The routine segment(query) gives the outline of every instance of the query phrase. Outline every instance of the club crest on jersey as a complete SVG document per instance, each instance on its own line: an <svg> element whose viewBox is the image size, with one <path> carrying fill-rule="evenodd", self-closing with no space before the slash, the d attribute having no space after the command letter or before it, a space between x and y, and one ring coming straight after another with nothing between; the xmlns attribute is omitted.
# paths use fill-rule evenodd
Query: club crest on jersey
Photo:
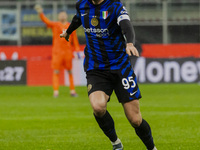
<svg viewBox="0 0 200 150"><path fill-rule="evenodd" d="M108 11L102 11L102 15L103 19L107 19L108 15Z"/></svg>
<svg viewBox="0 0 200 150"><path fill-rule="evenodd" d="M97 19L95 15L93 19L92 17L91 23L93 26L97 26L99 23L98 19Z"/></svg>

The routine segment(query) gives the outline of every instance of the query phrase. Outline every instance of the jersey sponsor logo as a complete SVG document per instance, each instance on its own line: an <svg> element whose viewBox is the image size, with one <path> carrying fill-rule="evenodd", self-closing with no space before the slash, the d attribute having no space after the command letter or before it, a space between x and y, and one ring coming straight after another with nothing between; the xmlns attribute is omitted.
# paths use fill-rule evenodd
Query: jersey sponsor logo
<svg viewBox="0 0 200 150"><path fill-rule="evenodd" d="M102 11L102 15L103 19L107 19L108 15L108 11Z"/></svg>
<svg viewBox="0 0 200 150"><path fill-rule="evenodd" d="M97 19L95 15L94 18L91 19L91 23L93 26L97 26L99 23L98 19Z"/></svg>
<svg viewBox="0 0 200 150"><path fill-rule="evenodd" d="M90 33L88 34L92 33L96 34L97 37L104 37L109 36L109 30L107 29L101 29L97 28L99 29L91 28L84 28L85 33Z"/></svg>
<svg viewBox="0 0 200 150"><path fill-rule="evenodd" d="M87 88L88 88L88 93L92 88L92 84L89 84Z"/></svg>

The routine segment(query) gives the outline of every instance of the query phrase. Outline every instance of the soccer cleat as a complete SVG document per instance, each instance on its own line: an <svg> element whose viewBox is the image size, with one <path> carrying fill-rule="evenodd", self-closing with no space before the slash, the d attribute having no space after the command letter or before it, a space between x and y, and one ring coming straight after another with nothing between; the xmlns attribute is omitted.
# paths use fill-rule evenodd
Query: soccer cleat
<svg viewBox="0 0 200 150"><path fill-rule="evenodd" d="M118 138L115 142L111 142L111 143L113 146L113 150L123 150L123 146L120 139Z"/></svg>
<svg viewBox="0 0 200 150"><path fill-rule="evenodd" d="M78 97L78 94L76 93L71 93L71 95L70 93L71 97Z"/></svg>
<svg viewBox="0 0 200 150"><path fill-rule="evenodd" d="M54 99L55 98L58 98L59 95L59 91L57 90L55 90L53 94Z"/></svg>
<svg viewBox="0 0 200 150"><path fill-rule="evenodd" d="M78 97L78 94L74 91L76 90L71 90L70 93L71 97Z"/></svg>
<svg viewBox="0 0 200 150"><path fill-rule="evenodd" d="M120 144L113 145L113 150L123 150L123 146L122 143L118 143Z"/></svg>
<svg viewBox="0 0 200 150"><path fill-rule="evenodd" d="M153 150L157 150L156 146L155 148L154 146Z"/></svg>
<svg viewBox="0 0 200 150"><path fill-rule="evenodd" d="M151 150L157 150L157 148L155 147Z"/></svg>

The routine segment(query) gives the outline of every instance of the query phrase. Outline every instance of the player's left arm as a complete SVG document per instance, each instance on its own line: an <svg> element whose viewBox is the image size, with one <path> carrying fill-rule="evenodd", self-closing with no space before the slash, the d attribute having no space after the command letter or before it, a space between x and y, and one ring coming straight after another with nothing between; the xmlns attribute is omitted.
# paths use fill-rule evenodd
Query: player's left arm
<svg viewBox="0 0 200 150"><path fill-rule="evenodd" d="M126 45L126 53L130 56L134 55L135 56L139 57L139 54L135 46L134 45L135 41L135 37L134 30L132 26L130 21L128 20L122 20L124 21L120 21L120 23L119 23L124 35L126 39L127 44Z"/></svg>
<svg viewBox="0 0 200 150"><path fill-rule="evenodd" d="M139 54L135 46L134 47L135 41L135 35L133 27L130 21L130 18L125 8L123 6L119 14L118 15L117 22L120 27L121 27L123 35L125 36L127 44L126 45L126 53L130 56L134 55L135 56L139 57Z"/></svg>

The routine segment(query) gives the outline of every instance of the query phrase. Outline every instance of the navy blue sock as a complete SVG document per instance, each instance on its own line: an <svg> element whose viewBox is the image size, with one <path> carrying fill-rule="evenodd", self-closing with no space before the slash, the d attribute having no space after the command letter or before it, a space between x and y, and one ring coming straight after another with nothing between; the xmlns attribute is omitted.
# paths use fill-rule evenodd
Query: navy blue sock
<svg viewBox="0 0 200 150"><path fill-rule="evenodd" d="M103 117L99 117L95 116L95 113L94 115L96 120L99 125L99 126L107 137L111 140L109 141L115 142L117 139L116 130L115 132L114 122L111 116L107 110L105 114Z"/></svg>
<svg viewBox="0 0 200 150"><path fill-rule="evenodd" d="M155 145L154 144L152 135L151 130L151 129L148 123L143 119L141 124L140 126L135 128L135 131L136 133L145 145L146 146L148 150L152 150L153 149Z"/></svg>

